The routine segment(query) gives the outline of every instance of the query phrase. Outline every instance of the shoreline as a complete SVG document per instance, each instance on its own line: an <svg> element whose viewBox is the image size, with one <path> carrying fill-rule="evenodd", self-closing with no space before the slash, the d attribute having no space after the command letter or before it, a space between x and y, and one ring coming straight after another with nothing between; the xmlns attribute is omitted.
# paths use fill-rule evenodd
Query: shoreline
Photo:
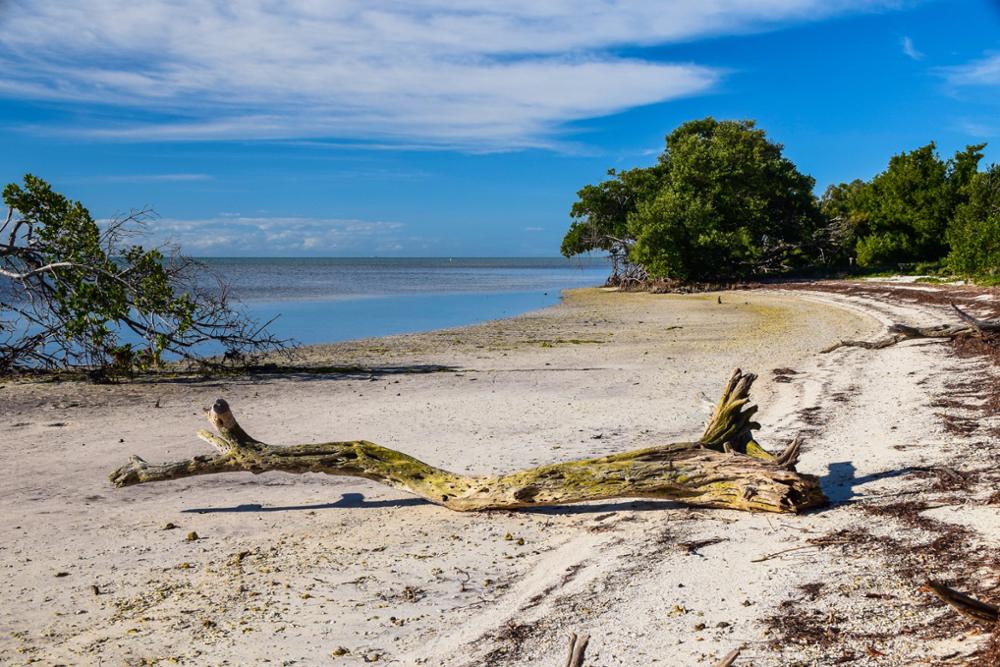
<svg viewBox="0 0 1000 667"><path fill-rule="evenodd" d="M561 258L399 258L395 259L363 258L314 258L306 261L257 259L240 261L210 260L207 265L225 280L249 317L263 323L278 317L271 327L273 335L309 344L422 331L479 322L544 307L557 301L560 289L605 282L608 262L599 260L578 262Z"/></svg>
<svg viewBox="0 0 1000 667"><path fill-rule="evenodd" d="M920 601L875 554L847 557L818 546L757 563L753 560L859 523L859 499L913 486L910 478L884 474L923 461L949 461L928 439L956 442L922 406L945 389L933 349L915 344L878 352L817 353L835 339L875 336L885 318L926 311L906 303L882 314L859 298L766 290L688 295L621 294L592 288L571 291L559 304L508 319L428 332L312 347L307 363L336 360L372 370L353 374L285 374L116 385L9 383L0 391L9 442L0 463L21 473L5 482L0 528L13 537L0 553L3 599L19 601L0 613L0 658L81 664L152 659L192 664L290 659L302 664L328 664L331 650L348 649L334 664L356 665L376 655L389 664L472 665L553 664L561 658L567 632L591 633L591 661L639 664L657 655L670 665L704 665L742 643L753 665L785 665L790 660L814 660L815 647L792 640L774 650L788 599L802 617L799 587L822 581L825 592L813 606L843 615L844 599L857 618L837 621L845 633L856 623L887 633L879 648L913 656L956 649L944 638L932 646L897 630ZM799 433L807 438L800 470L822 475L833 508L797 517L767 517L727 511L693 510L673 503L624 501L515 513L457 514L362 480L286 475L221 475L119 490L108 487L104 476L133 453L155 463L206 453L192 433L203 425L197 409L224 395L250 431L275 444L363 437L462 472L491 473L692 437L724 380L735 366L761 374L752 396L760 408L760 443L773 451ZM900 615L876 608L877 598L838 598L833 592L860 580L861 594L891 594L902 603ZM404 372L412 365L443 367L432 373ZM878 395L893 406L869 404Z"/></svg>

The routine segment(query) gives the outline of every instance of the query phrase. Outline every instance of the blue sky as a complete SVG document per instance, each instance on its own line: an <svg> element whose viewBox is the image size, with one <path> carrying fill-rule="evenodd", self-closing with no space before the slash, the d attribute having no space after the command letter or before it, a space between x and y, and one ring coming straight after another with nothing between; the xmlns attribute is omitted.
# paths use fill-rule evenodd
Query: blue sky
<svg viewBox="0 0 1000 667"><path fill-rule="evenodd" d="M149 226L156 241L175 241L193 255L447 256L556 255L576 189L602 178L608 169L653 164L667 132L685 120L707 116L755 119L819 185L877 174L892 154L935 140L946 155L969 143L990 142L986 160L1000 162L1000 3L987 0L682 0L654 2L611 0L404 1L362 0L222 3L211 0L0 0L0 179L8 183L31 171L104 218L133 207L152 206L161 217Z"/></svg>

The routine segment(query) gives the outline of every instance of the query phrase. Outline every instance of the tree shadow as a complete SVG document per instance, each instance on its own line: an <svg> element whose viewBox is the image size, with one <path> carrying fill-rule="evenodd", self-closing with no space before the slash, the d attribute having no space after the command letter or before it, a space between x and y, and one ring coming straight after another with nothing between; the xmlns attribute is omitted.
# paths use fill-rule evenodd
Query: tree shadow
<svg viewBox="0 0 1000 667"><path fill-rule="evenodd" d="M401 507L432 504L421 498L410 498L368 501L362 493L344 493L337 502L307 505L265 506L256 503L239 505L231 507L201 508L193 508L182 510L182 513L195 513L199 514L220 513L234 513L300 511L313 511L333 509L347 509Z"/></svg>
<svg viewBox="0 0 1000 667"><path fill-rule="evenodd" d="M87 380L95 384L130 385L208 385L241 381L252 382L271 379L314 380L376 380L382 377L452 372L457 373L470 372L471 369L439 364L413 364L393 366L331 365L309 365L290 362L285 364L269 364L221 369L174 368L135 373L130 375L93 377L91 373L76 369L59 370L27 369L18 372L18 377L55 382ZM0 379L13 376L0 375Z"/></svg>
<svg viewBox="0 0 1000 667"><path fill-rule="evenodd" d="M360 493L344 493L337 502L304 505L270 506L254 503L225 507L194 508L184 509L182 513L208 514L215 513L259 513L293 511L312 511L342 509L370 509L432 505L429 501L416 497L369 501ZM489 511L525 513L543 515L579 515L626 511L647 512L689 507L674 501L640 500L623 500L615 502L601 502L593 504L582 504L489 510Z"/></svg>
<svg viewBox="0 0 1000 667"><path fill-rule="evenodd" d="M193 385L237 381L251 381L269 379L304 381L311 380L375 380L384 377L468 371L459 367L437 364L416 364L393 366L378 366L296 365L292 363L286 365L280 364L269 364L235 369L231 372L181 373L172 376L151 374L134 378L132 382L136 383Z"/></svg>
<svg viewBox="0 0 1000 667"><path fill-rule="evenodd" d="M820 478L820 487L832 504L841 504L850 502L860 497L856 492L856 488L875 481L903 476L916 472L928 470L926 468L909 466L897 469L868 474L861 477L856 476L857 469L851 461L829 463L827 474Z"/></svg>

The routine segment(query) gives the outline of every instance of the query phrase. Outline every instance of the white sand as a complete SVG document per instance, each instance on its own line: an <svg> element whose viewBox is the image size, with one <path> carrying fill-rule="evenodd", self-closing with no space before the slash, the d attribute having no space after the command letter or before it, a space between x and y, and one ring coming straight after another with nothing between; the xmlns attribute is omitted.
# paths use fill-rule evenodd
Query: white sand
<svg viewBox="0 0 1000 667"><path fill-rule="evenodd" d="M973 642L924 641L899 630L913 624L923 599L875 554L853 559L805 540L872 520L857 501L912 489L915 479L897 473L910 465L953 464L961 438L945 433L927 404L945 390L943 368L973 370L980 362L948 358L942 345L909 344L877 352L849 349L822 356L817 351L841 338L872 337L888 319L940 318L943 311L909 303L896 307L848 297L752 292L689 296L620 295L587 289L559 306L515 319L441 332L359 342L310 350L311 361L384 366L443 363L456 370L428 374L290 375L234 380L102 386L10 383L0 390L0 465L6 472L0 483L0 664L356 665L372 660L399 665L561 665L568 631L593 634L587 665L707 665L737 645L746 645L741 665L833 664L838 655L814 645L771 647L764 620L781 612L781 602L802 597L800 585L821 582L829 593L812 605L839 627L877 628L894 636L877 644L892 660L859 656L853 665L913 664L929 656L968 652ZM457 514L362 480L280 474L211 476L123 489L110 488L105 476L133 453L155 463L207 453L192 433L203 426L202 408L223 395L251 434L275 444L363 437L457 471L495 472L697 436L712 401L734 366L761 374L753 395L761 407L761 442L775 450L803 430L808 442L799 470L820 475L835 507L805 516L752 515L730 511L694 510L669 503L621 502L521 513ZM774 382L773 368L794 368L790 382ZM806 546L758 563L764 555ZM864 594L892 594L892 604Z"/></svg>

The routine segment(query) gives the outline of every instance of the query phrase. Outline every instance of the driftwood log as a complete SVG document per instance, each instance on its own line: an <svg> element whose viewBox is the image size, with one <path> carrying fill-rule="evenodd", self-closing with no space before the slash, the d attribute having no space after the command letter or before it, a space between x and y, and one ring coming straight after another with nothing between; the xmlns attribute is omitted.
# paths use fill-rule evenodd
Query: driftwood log
<svg viewBox="0 0 1000 667"><path fill-rule="evenodd" d="M962 321L962 324L944 324L929 326L913 326L902 324L893 324L888 327L888 336L872 341L841 341L823 350L824 354L844 347L858 347L868 349L883 349L907 340L918 339L933 339L946 340L967 337L988 337L1000 334L1000 321L990 321L977 319L962 310L955 304L950 305Z"/></svg>
<svg viewBox="0 0 1000 667"><path fill-rule="evenodd" d="M800 442L793 442L780 456L771 455L754 441L752 431L760 426L751 420L758 407L749 404L749 390L756 376L735 370L701 438L694 442L673 443L599 457L547 465L503 475L475 476L459 474L431 466L408 455L364 440L273 447L250 436L238 423L226 402L220 398L206 414L219 435L199 430L198 437L216 447L218 454L155 466L135 457L110 475L111 482L119 487L206 474L246 471L256 473L275 471L361 477L412 493L429 501L457 511L527 508L620 498L674 499L691 505L785 513L802 511L827 504L817 477L796 472Z"/></svg>

